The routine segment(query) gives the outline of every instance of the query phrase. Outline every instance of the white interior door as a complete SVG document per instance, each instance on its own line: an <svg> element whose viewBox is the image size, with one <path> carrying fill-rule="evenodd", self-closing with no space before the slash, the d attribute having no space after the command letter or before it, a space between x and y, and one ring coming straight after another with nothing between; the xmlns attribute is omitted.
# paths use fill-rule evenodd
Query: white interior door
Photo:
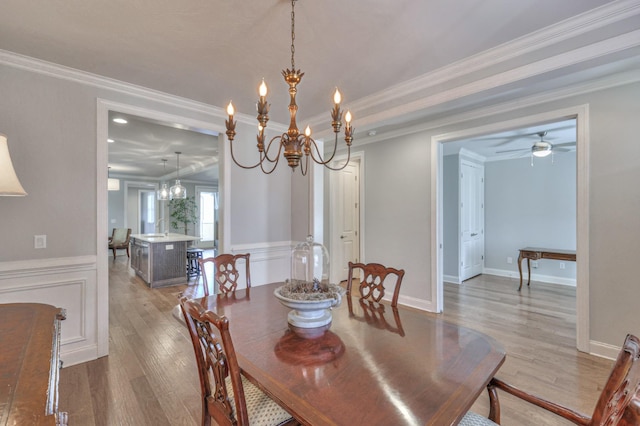
<svg viewBox="0 0 640 426"><path fill-rule="evenodd" d="M464 160L460 161L460 245L460 267L459 276L461 282L482 273L484 262L484 166Z"/></svg>
<svg viewBox="0 0 640 426"><path fill-rule="evenodd" d="M360 161L352 160L343 170L331 173L331 201L332 211L331 218L332 222L331 231L331 281L337 283L348 278L348 261L358 262L360 258L359 235L360 200L359 187Z"/></svg>

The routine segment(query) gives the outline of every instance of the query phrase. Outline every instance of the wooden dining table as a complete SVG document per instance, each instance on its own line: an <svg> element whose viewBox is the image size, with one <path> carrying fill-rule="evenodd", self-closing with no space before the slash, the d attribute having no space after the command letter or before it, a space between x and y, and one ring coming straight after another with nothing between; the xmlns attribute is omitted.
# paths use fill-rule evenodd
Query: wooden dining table
<svg viewBox="0 0 640 426"><path fill-rule="evenodd" d="M356 298L333 309L331 326L322 336L314 339L301 338L289 330L287 320L288 310L274 296L274 290L283 284L274 283L226 294L195 299L208 309L228 317L239 364L245 376L282 405L302 424L317 426L326 425L456 425L469 409L505 360L505 351L499 343L487 335L440 319L437 315L406 308L393 309L388 305L377 306L374 312Z"/></svg>

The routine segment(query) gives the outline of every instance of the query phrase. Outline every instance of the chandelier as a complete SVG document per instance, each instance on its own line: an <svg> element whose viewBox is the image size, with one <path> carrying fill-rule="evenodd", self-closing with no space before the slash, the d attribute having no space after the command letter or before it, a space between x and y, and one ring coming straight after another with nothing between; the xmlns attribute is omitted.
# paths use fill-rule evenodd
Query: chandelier
<svg viewBox="0 0 640 426"><path fill-rule="evenodd" d="M306 127L304 134L300 133L296 123L296 117L298 108L296 101L297 86L304 74L300 69L296 70L294 57L295 51L295 0L291 0L291 68L281 71L285 81L289 86L290 102L289 106L290 122L287 132L274 137L265 146L265 130L269 118L268 114L270 105L266 101L267 87L263 79L259 87L259 99L256 105L258 125L257 144L259 155L259 161L251 166L242 165L236 160L233 150L233 140L236 134L235 130L236 122L233 118L235 110L231 101L227 108L228 120L225 120L230 147L231 157L238 166L245 169L252 169L259 166L266 175L272 173L277 166L282 152L293 172L299 164L303 176L308 172L310 158L316 163L324 166L331 170L341 170L348 164L350 157L350 148L352 141L353 128L351 124L351 114L348 110L344 115L345 124L344 135L348 153L346 162L340 167L331 167L329 163L333 160L337 150L338 138L342 125L343 112L340 107L341 95L337 88L334 95L334 106L331 111L332 125L335 136L333 151L330 157L324 159L319 146L311 136L311 130L309 126ZM273 154L277 146L277 153Z"/></svg>

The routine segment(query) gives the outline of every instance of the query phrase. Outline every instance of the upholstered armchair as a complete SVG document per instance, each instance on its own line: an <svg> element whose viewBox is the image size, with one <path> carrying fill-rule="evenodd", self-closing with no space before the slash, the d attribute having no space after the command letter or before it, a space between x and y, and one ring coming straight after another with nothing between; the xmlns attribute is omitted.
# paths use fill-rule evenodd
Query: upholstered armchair
<svg viewBox="0 0 640 426"><path fill-rule="evenodd" d="M109 249L113 251L113 256L115 260L116 256L116 249L126 249L127 256L130 257L130 253L129 246L130 242L131 228L114 228L112 235L109 239Z"/></svg>

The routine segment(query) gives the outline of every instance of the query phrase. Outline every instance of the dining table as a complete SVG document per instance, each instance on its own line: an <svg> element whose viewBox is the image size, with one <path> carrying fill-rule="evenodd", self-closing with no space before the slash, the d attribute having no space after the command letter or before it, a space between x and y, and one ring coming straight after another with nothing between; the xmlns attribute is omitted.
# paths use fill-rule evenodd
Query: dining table
<svg viewBox="0 0 640 426"><path fill-rule="evenodd" d="M240 368L246 377L291 413L301 424L317 426L327 425L455 425L461 420L505 360L505 350L496 340L480 332L443 320L439 315L401 306L394 308L387 304L369 304L354 296L331 310L332 321L328 330L314 338L302 338L288 327L287 316L289 311L273 294L284 283L273 283L195 299L205 308L227 317Z"/></svg>

